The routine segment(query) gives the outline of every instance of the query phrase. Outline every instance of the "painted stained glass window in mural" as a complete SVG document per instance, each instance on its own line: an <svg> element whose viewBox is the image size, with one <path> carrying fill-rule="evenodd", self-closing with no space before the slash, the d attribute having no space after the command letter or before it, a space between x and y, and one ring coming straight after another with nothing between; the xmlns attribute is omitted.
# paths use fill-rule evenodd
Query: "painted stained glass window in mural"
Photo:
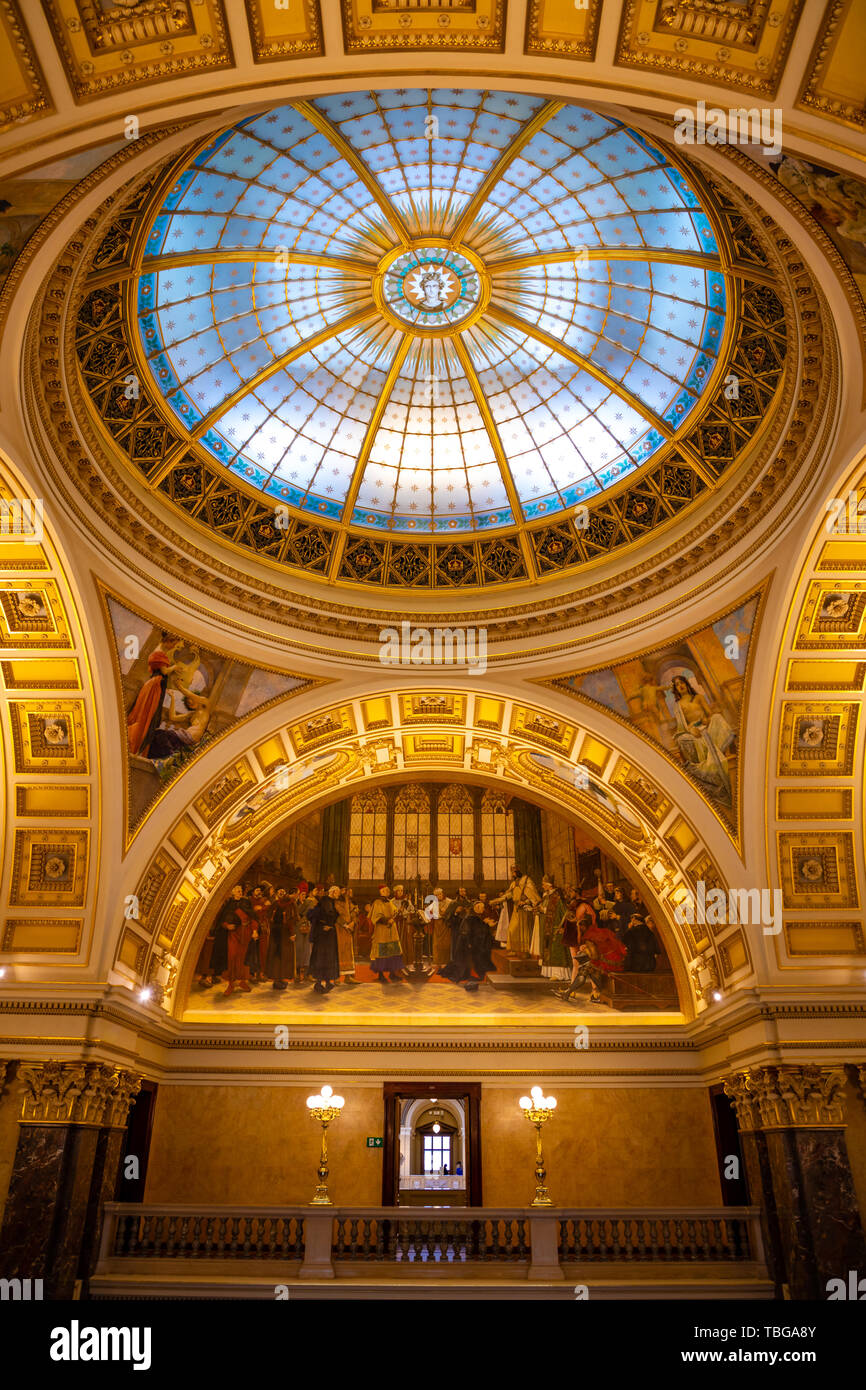
<svg viewBox="0 0 866 1390"><path fill-rule="evenodd" d="M214 139L178 175L149 225L136 288L140 343L153 377L193 447L275 503L373 531L488 531L574 508L633 473L675 439L720 366L728 297L723 249L695 187L651 140L601 112L525 94L476 90L415 89L323 95L249 116Z"/></svg>
<svg viewBox="0 0 866 1390"><path fill-rule="evenodd" d="M385 874L387 829L387 802L384 792L378 789L359 793L352 798L351 807L348 864L349 879L367 881L383 879Z"/></svg>
<svg viewBox="0 0 866 1390"><path fill-rule="evenodd" d="M440 792L438 804L438 865L440 882L473 882L475 875L474 866L475 844L473 799L466 787L453 785L445 788Z"/></svg>
<svg viewBox="0 0 866 1390"><path fill-rule="evenodd" d="M501 793L487 789L482 797L481 808L482 861L484 881L508 881L510 877L510 867L514 860L514 823L513 812L507 809L507 798Z"/></svg>
<svg viewBox="0 0 866 1390"><path fill-rule="evenodd" d="M429 793L426 788L413 784L400 789L396 798L394 812L393 873L395 880L408 884L419 876L426 880L430 867L430 839L431 823Z"/></svg>

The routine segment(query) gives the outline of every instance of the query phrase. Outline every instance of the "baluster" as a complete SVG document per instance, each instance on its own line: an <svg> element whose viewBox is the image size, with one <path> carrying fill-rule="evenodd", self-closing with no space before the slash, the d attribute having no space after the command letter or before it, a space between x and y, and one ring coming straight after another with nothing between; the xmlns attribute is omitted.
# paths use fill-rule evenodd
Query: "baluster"
<svg viewBox="0 0 866 1390"><path fill-rule="evenodd" d="M527 1242L527 1224L525 1218L519 1218L517 1222L517 1237L518 1241L517 1258L522 1261L527 1258L529 1252Z"/></svg>
<svg viewBox="0 0 866 1390"><path fill-rule="evenodd" d="M686 1239L688 1247L687 1256L689 1260L694 1261L697 1257L697 1244L696 1239L695 1224L693 1220L689 1218L685 1221L686 1233Z"/></svg>
<svg viewBox="0 0 866 1390"><path fill-rule="evenodd" d="M382 1262L386 1257L386 1246L385 1242L386 1230L386 1225L391 1224L382 1219L376 1219L376 1240L375 1259ZM390 1247L390 1236L387 1243Z"/></svg>
<svg viewBox="0 0 866 1390"><path fill-rule="evenodd" d="M650 1222L650 1237L651 1241L650 1254L650 1258L654 1261L658 1260L659 1250L659 1221L654 1217Z"/></svg>
<svg viewBox="0 0 866 1390"><path fill-rule="evenodd" d="M674 1237L676 1254L676 1258L682 1258L684 1241L683 1235L682 1224L678 1218L675 1218L673 1223L674 1227Z"/></svg>
<svg viewBox="0 0 866 1390"><path fill-rule="evenodd" d="M661 1222L664 1242L663 1251L663 1256L665 1260L670 1260L672 1255L671 1238L671 1229L674 1223L671 1218L662 1218Z"/></svg>
<svg viewBox="0 0 866 1390"><path fill-rule="evenodd" d="M707 1226L709 1249L709 1258L723 1260L726 1256L724 1233L719 1223L711 1217L707 1222Z"/></svg>
<svg viewBox="0 0 866 1390"><path fill-rule="evenodd" d="M358 1219L354 1217L349 1220L349 1244L350 1254L352 1258L356 1258L358 1247Z"/></svg>
<svg viewBox="0 0 866 1390"><path fill-rule="evenodd" d="M621 1250L620 1241L620 1228L621 1220L618 1216L610 1219L611 1244L609 1251L614 1258L618 1258Z"/></svg>
<svg viewBox="0 0 866 1390"><path fill-rule="evenodd" d="M165 1218L163 1214L159 1214L155 1220L153 1232L154 1255L161 1255L163 1251L164 1245L163 1237Z"/></svg>
<svg viewBox="0 0 866 1390"><path fill-rule="evenodd" d="M710 1257L709 1244L707 1229L707 1221L703 1218L698 1218L696 1222L696 1234L698 1245L698 1258L702 1261L707 1261Z"/></svg>
<svg viewBox="0 0 866 1390"><path fill-rule="evenodd" d="M731 1221L732 1229L732 1243L731 1259L738 1260L748 1258L750 1250L748 1224L744 1219L735 1218Z"/></svg>
<svg viewBox="0 0 866 1390"><path fill-rule="evenodd" d="M148 1214L144 1214L141 1220L141 1232L139 1246L139 1252L142 1256L146 1257L152 1254L154 1246L153 1239L153 1235L155 1216Z"/></svg>
<svg viewBox="0 0 866 1390"><path fill-rule="evenodd" d="M633 1218L626 1216L623 1220L623 1230L625 1245L624 1249L625 1253L625 1260L631 1262L634 1257L634 1245L633 1241L634 1231L634 1223Z"/></svg>
<svg viewBox="0 0 866 1390"><path fill-rule="evenodd" d="M401 1223L397 1220L388 1219L387 1224L387 1238L386 1247L387 1257L390 1261L396 1258L396 1253L399 1240L401 1251L403 1251L403 1243L405 1234Z"/></svg>

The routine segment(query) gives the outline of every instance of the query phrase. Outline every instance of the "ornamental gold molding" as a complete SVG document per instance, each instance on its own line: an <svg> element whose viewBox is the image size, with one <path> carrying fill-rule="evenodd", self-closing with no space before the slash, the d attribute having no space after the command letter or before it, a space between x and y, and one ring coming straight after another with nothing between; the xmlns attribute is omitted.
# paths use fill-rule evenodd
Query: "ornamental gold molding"
<svg viewBox="0 0 866 1390"><path fill-rule="evenodd" d="M846 1076L843 1065L825 1068L815 1064L791 1065L749 1068L724 1080L725 1094L732 1100L741 1131L762 1129L843 1127L845 1123L845 1096Z"/></svg>
<svg viewBox="0 0 866 1390"><path fill-rule="evenodd" d="M141 1086L141 1076L106 1063L65 1062L53 1060L39 1063L21 1062L18 1075L23 1084L22 1107L20 1121L25 1124L69 1124L105 1127L125 1127L131 1103Z"/></svg>

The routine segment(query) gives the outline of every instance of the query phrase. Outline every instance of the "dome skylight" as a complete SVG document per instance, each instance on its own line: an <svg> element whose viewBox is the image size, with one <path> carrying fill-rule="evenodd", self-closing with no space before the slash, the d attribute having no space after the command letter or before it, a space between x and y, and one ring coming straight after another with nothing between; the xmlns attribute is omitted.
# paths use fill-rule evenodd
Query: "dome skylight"
<svg viewBox="0 0 866 1390"><path fill-rule="evenodd" d="M521 94L420 89L321 97L250 117L218 136L176 178L149 227L136 290L140 343L154 380L190 440L270 501L367 531L435 533L489 531L573 509L642 467L686 422L717 366L725 328L726 284L714 227L687 179L645 137L592 110Z"/></svg>

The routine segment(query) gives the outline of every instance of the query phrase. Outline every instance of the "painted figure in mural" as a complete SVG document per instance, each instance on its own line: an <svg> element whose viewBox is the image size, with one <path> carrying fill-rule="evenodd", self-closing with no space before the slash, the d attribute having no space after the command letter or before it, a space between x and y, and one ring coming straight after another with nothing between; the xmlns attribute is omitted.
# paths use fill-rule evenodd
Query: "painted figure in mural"
<svg viewBox="0 0 866 1390"><path fill-rule="evenodd" d="M309 913L311 946L309 968L309 977L315 980L314 991L321 993L328 993L339 980L340 972L337 932L338 913L334 888L326 894L323 885L317 885L316 894L317 902Z"/></svg>
<svg viewBox="0 0 866 1390"><path fill-rule="evenodd" d="M661 953L657 939L648 921L641 916L633 915L623 939L627 952L624 968L627 972L644 973L651 973L655 971L657 958Z"/></svg>
<svg viewBox="0 0 866 1390"><path fill-rule="evenodd" d="M731 784L727 766L726 755L735 738L734 732L721 714L712 711L703 697L686 677L679 675L673 678L671 689L674 701L674 737L687 769L695 778L726 799L731 799Z"/></svg>
<svg viewBox="0 0 866 1390"><path fill-rule="evenodd" d="M414 950L411 905L405 894L403 884L395 884L391 901L394 912L394 920L404 962L408 963L414 959Z"/></svg>
<svg viewBox="0 0 866 1390"><path fill-rule="evenodd" d="M295 984L301 983L308 975L310 952L310 935L311 927L308 915L318 900L304 879L299 882L297 891L298 895L298 923L296 931L295 956Z"/></svg>
<svg viewBox="0 0 866 1390"><path fill-rule="evenodd" d="M628 697L630 703L636 705L636 713L647 715L656 721L663 720L666 712L662 689L656 682L649 671L645 667L641 669L636 695Z"/></svg>
<svg viewBox="0 0 866 1390"><path fill-rule="evenodd" d="M390 899L390 891L388 885L382 884L379 889L379 896L371 906L370 917L373 927L371 946L370 965L382 984L402 979L405 964L395 922L395 911Z"/></svg>
<svg viewBox="0 0 866 1390"><path fill-rule="evenodd" d="M861 180L839 172L824 171L801 159L785 156L775 168L778 180L821 220L834 227L840 235L866 248L866 186Z"/></svg>
<svg viewBox="0 0 866 1390"><path fill-rule="evenodd" d="M272 978L274 990L284 990L295 973L295 943L298 919L297 904L297 888L289 893L283 886L276 890L270 922L270 935L266 967L266 974Z"/></svg>
<svg viewBox="0 0 866 1390"><path fill-rule="evenodd" d="M460 886L454 899L450 900L445 910L443 921L449 932L449 941L448 964L453 963L458 940L464 926L464 921L469 916L472 907L470 899L464 886ZM440 973L446 974L444 968Z"/></svg>
<svg viewBox="0 0 866 1390"><path fill-rule="evenodd" d="M254 922L248 953L247 963L253 983L264 980L270 933L271 903L272 890L269 884L263 883L252 888L250 899L251 912Z"/></svg>
<svg viewBox="0 0 866 1390"><path fill-rule="evenodd" d="M162 709L169 676L176 670L175 655L181 644L166 633L162 633L160 643L148 657L149 678L144 682L127 716L127 726L130 754L148 756L150 742L162 718Z"/></svg>
<svg viewBox="0 0 866 1390"><path fill-rule="evenodd" d="M246 963L247 955L255 924L250 901L245 895L242 885L235 885L230 900L220 918L220 924L227 937L227 961L226 965L227 983L226 996L230 996L237 989L248 993L251 988L248 978L249 971Z"/></svg>
<svg viewBox="0 0 866 1390"><path fill-rule="evenodd" d="M358 983L354 978L355 960L355 928L356 910L352 901L350 888L343 891L340 886L336 885L329 890L337 906L337 928L338 960L341 976L345 984L354 985Z"/></svg>
<svg viewBox="0 0 866 1390"><path fill-rule="evenodd" d="M527 958L530 954L534 916L534 910L540 900L538 892L531 878L518 865L511 865L512 878L508 889L500 896L491 901L495 904L503 903L509 910L507 943L510 955L521 958ZM498 930L497 940L501 939Z"/></svg>
<svg viewBox="0 0 866 1390"><path fill-rule="evenodd" d="M457 897L450 906L452 939L451 961L441 969L440 974L454 983L463 984L467 992L476 992L487 974L494 969L491 953L493 938L490 924L486 916L486 903L480 900L470 903L464 889L460 889Z"/></svg>
<svg viewBox="0 0 866 1390"><path fill-rule="evenodd" d="M448 964L451 952L451 933L447 915L451 902L441 887L437 887L434 891L435 904L430 905L430 914L429 919L432 926L432 956L434 965L440 967Z"/></svg>
<svg viewBox="0 0 866 1390"><path fill-rule="evenodd" d="M568 980L571 974L569 953L564 941L564 931L565 905L562 894L549 874L542 877L542 895L536 911L532 953L538 954L542 962L542 975L547 979Z"/></svg>
<svg viewBox="0 0 866 1390"><path fill-rule="evenodd" d="M160 727L156 729L150 741L148 756L155 760L167 758L179 751L196 747L206 733L211 711L211 702L207 692L195 693L178 683L177 689L168 690L169 707ZM182 693L187 708L186 712L178 712L175 703L178 690Z"/></svg>

